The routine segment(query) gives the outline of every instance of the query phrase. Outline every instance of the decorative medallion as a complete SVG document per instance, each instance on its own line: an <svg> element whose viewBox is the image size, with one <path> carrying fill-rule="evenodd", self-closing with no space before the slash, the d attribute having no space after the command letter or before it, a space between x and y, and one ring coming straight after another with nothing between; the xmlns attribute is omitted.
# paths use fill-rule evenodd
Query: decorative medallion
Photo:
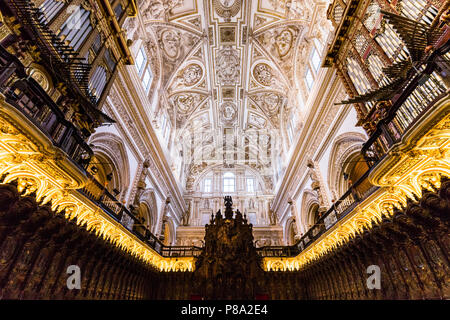
<svg viewBox="0 0 450 320"><path fill-rule="evenodd" d="M168 29L166 29L161 33L160 44L163 51L167 56L168 57L172 59L176 59L178 56L180 52L180 45L181 37L179 33L175 31Z"/></svg>
<svg viewBox="0 0 450 320"><path fill-rule="evenodd" d="M287 55L291 49L293 44L294 36L291 30L289 29L284 29L275 39L275 46L280 57L281 58Z"/></svg>
<svg viewBox="0 0 450 320"><path fill-rule="evenodd" d="M273 78L272 69L270 66L265 63L260 63L254 67L253 72L253 76L257 82L258 81L261 84L265 86L270 86L272 83Z"/></svg>
<svg viewBox="0 0 450 320"><path fill-rule="evenodd" d="M191 64L184 69L182 73L182 77L183 79L184 85L188 86L192 86L198 83L202 78L203 74L203 70L200 65L196 64Z"/></svg>
<svg viewBox="0 0 450 320"><path fill-rule="evenodd" d="M264 112L266 112L272 115L277 114L278 114L279 111L283 101L283 96L273 92L269 92L265 93L259 93L251 96L251 97L254 101L258 103L258 104Z"/></svg>
<svg viewBox="0 0 450 320"><path fill-rule="evenodd" d="M33 68L31 72L31 77L46 91L48 91L50 88L50 81L49 81L47 76L40 70L36 69Z"/></svg>
<svg viewBox="0 0 450 320"><path fill-rule="evenodd" d="M222 110L222 116L225 121L230 122L231 122L235 119L236 115L236 106L234 103L230 102L226 102L224 103L223 103L221 108Z"/></svg>
<svg viewBox="0 0 450 320"><path fill-rule="evenodd" d="M239 79L240 75L240 61L238 51L234 49L230 46L227 46L222 49L218 51L216 59L216 66L218 81L221 85L233 85L237 83Z"/></svg>

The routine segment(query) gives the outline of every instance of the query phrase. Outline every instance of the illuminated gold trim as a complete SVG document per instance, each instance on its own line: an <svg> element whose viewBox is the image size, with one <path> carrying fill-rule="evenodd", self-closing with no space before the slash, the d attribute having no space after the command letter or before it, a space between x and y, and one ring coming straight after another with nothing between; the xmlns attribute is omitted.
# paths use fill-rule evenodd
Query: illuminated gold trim
<svg viewBox="0 0 450 320"><path fill-rule="evenodd" d="M371 175L371 182L381 187L378 191L360 204L350 213L346 217L339 221L326 232L309 247L295 257L289 258L263 258L265 271L289 271L300 270L307 264L330 252L347 241L365 228L370 228L382 221L383 216L390 217L393 213L393 208L398 207L400 202L405 207L408 196L413 198L413 194L421 196L422 188L432 190L431 185L440 187L440 176L450 177L450 100L447 98L431 108L430 114L408 134L404 138L400 146L392 149L384 161L377 166L375 173ZM436 123L436 119L441 119Z"/></svg>
<svg viewBox="0 0 450 320"><path fill-rule="evenodd" d="M37 202L42 205L51 203L52 210L59 214L65 211L65 217L69 219L76 218L78 225L84 224L98 236L110 241L120 248L137 257L161 271L194 271L194 258L165 258L141 241L122 225L107 214L94 203L76 190L86 185L87 179L83 172L74 165L61 150L53 146L52 142L29 120L20 112L6 102L4 96L0 94L0 183L9 183L16 181L18 185L18 191L23 195L35 193Z"/></svg>

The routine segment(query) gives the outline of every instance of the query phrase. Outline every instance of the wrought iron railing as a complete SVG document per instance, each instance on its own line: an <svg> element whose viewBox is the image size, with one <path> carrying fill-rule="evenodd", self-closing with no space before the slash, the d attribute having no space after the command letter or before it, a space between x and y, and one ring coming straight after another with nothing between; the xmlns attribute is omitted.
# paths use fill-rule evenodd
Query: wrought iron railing
<svg viewBox="0 0 450 320"><path fill-rule="evenodd" d="M256 249L261 257L291 257L296 256L308 247L328 230L349 213L354 210L357 205L366 199L376 191L379 187L375 186L365 189L360 190L362 186L367 185L368 180L368 176L372 169L368 169L366 173L357 180L328 210L319 218L318 222L311 227L299 240L294 246L267 246Z"/></svg>
<svg viewBox="0 0 450 320"><path fill-rule="evenodd" d="M7 102L21 112L45 134L52 140L53 144L63 150L73 162L82 168L86 168L93 153L80 134L77 128L70 122L66 120L64 114L51 98L47 94L37 82L26 74L25 70L20 62L9 54L1 45L0 47L0 92L4 95Z"/></svg>
<svg viewBox="0 0 450 320"><path fill-rule="evenodd" d="M308 230L294 246L286 247L263 247L258 249L260 255L264 257L283 257L296 256L308 247L329 229L349 213L354 210L356 206L380 188L374 185L361 193L358 187L362 186L367 180L368 175L385 156L393 145L399 142L408 130L416 124L426 112L432 108L436 102L449 95L449 90L439 81L435 71L437 62L445 66L450 70L449 43L438 50L428 59L428 63L423 64L417 71L416 75L409 80L404 88L400 89L391 102L392 104L386 116L378 122L377 129L363 146L361 151L369 166L369 170L336 201L327 212L320 217L319 221Z"/></svg>
<svg viewBox="0 0 450 320"><path fill-rule="evenodd" d="M203 249L204 248L193 246L164 246L161 251L161 255L165 257L196 257L200 255Z"/></svg>
<svg viewBox="0 0 450 320"><path fill-rule="evenodd" d="M113 195L108 191L106 187L96 180L91 174L87 173L88 181L84 187L78 191L96 204L106 213L115 220L119 222L139 239L153 249L162 256L167 257L191 257L198 256L201 252L202 248L193 246L166 246L145 226L141 220Z"/></svg>
<svg viewBox="0 0 450 320"><path fill-rule="evenodd" d="M92 201L102 210L115 220L119 222L139 239L163 256L169 257L198 256L202 248L182 246L166 246L152 233L143 225L142 221L127 208L98 181L86 171L93 154L92 150L86 143L76 127L70 122L66 120L64 114L55 103L35 80L28 76L22 64L16 58L12 56L0 45L0 91L5 97L6 102L21 112L49 138L55 146L66 152L69 158L85 172L88 178L88 183L79 192Z"/></svg>
<svg viewBox="0 0 450 320"><path fill-rule="evenodd" d="M296 256L300 253L299 248L295 245L291 246L271 246L261 247L256 249L259 255L263 257L291 257Z"/></svg>

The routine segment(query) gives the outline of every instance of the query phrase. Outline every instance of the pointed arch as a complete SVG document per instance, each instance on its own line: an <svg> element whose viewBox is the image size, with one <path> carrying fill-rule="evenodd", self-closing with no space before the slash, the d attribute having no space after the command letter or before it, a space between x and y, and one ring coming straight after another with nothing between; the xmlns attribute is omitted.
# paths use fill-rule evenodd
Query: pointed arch
<svg viewBox="0 0 450 320"><path fill-rule="evenodd" d="M362 145L366 140L364 134L356 132L348 132L340 135L335 138L331 149L328 167L329 168L327 177L328 185L334 199L337 200L348 188L348 182L343 173L348 174L362 159L360 152Z"/></svg>
<svg viewBox="0 0 450 320"><path fill-rule="evenodd" d="M149 230L153 231L157 223L158 213L158 207L155 194L153 189L150 188L145 190L141 196L139 202L140 200L139 212L142 212L142 216L145 220L146 226Z"/></svg>
<svg viewBox="0 0 450 320"><path fill-rule="evenodd" d="M300 217L300 222L304 230L308 230L311 226L315 224L317 217L318 211L320 204L316 192L310 189L305 189L302 197Z"/></svg>
<svg viewBox="0 0 450 320"><path fill-rule="evenodd" d="M94 153L94 157L89 169L96 167L98 171L95 178L100 182L103 183L107 182L106 176L110 174L110 182L107 187L110 192L115 189L121 193L119 193L120 201L124 199L130 184L130 167L127 152L124 143L120 137L111 133L104 132L95 134L92 136L89 142Z"/></svg>

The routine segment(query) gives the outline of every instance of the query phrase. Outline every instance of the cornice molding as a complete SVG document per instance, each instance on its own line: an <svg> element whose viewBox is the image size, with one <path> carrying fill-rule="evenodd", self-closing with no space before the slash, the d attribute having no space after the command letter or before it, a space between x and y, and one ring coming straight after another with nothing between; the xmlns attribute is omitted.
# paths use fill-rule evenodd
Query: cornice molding
<svg viewBox="0 0 450 320"><path fill-rule="evenodd" d="M154 181L158 183L164 191L166 197L170 196L172 200L171 204L179 224L182 213L187 209L180 188L171 171L164 152L161 146L151 123L149 113L151 109L150 102L147 97L142 98L142 91L136 88L142 84L136 82L130 75L128 68L122 68L119 72L117 79L111 91L110 96L116 110L121 118L117 121L130 133L133 141L137 146L144 159L150 160L150 172L154 175L159 177L154 177Z"/></svg>

